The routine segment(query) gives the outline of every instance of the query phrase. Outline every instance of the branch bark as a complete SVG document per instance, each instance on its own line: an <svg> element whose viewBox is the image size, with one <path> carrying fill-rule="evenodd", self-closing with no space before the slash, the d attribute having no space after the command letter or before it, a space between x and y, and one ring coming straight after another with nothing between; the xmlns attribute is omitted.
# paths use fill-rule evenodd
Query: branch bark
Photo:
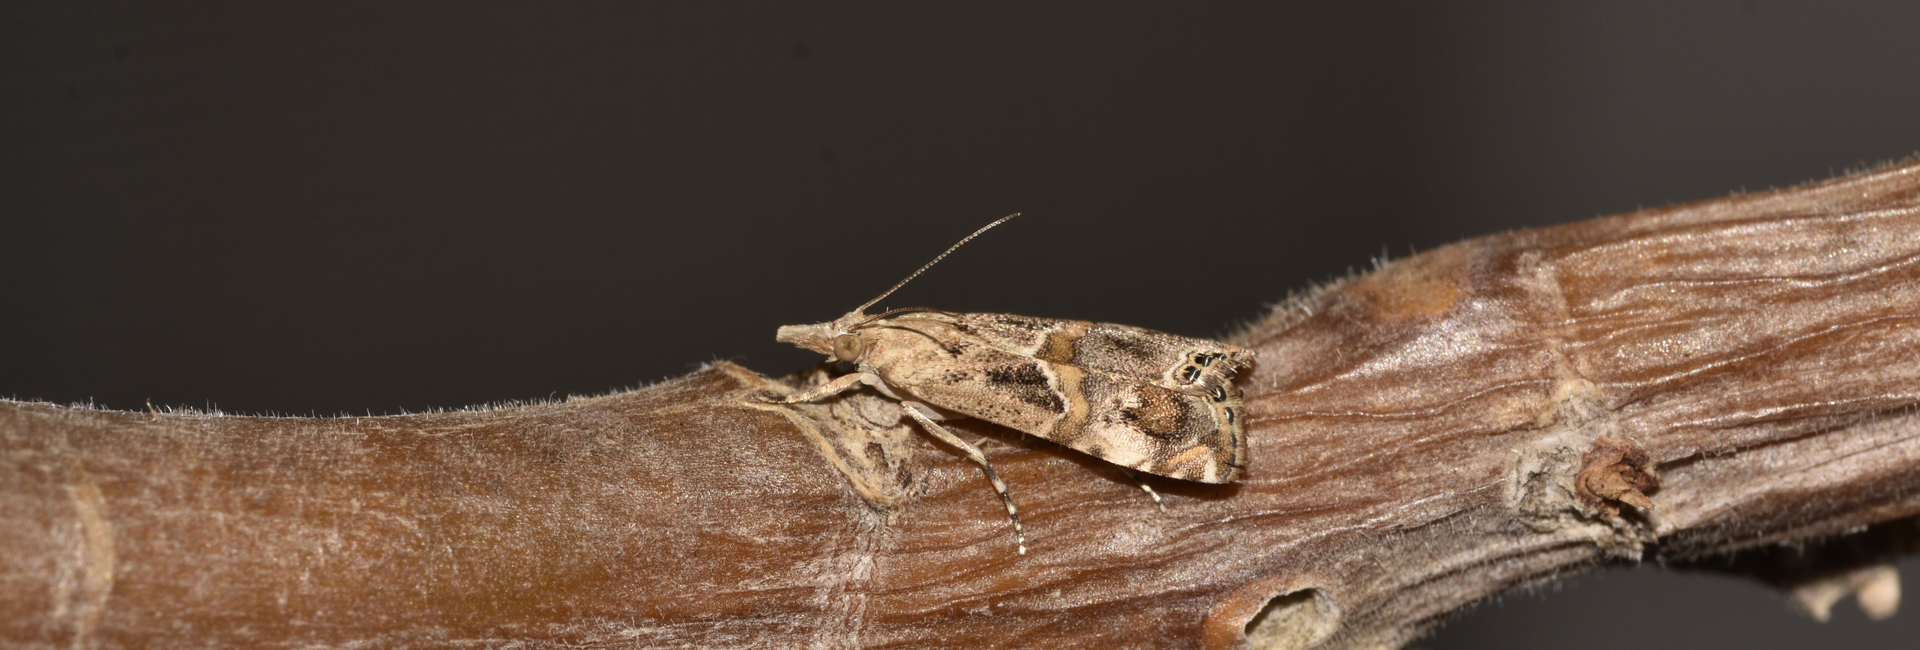
<svg viewBox="0 0 1920 650"><path fill-rule="evenodd" d="M963 420L949 426L982 443L1022 507L1032 552L1017 556L1001 507L974 465L916 434L894 403L865 392L820 404L774 407L750 399L794 388L727 363L641 390L547 404L393 417L318 419L105 411L0 402L0 641L22 647L562 644L584 646L1236 647L1392 647L1409 641L1440 616L1502 590L1617 560L1682 561L1747 549L1736 569L1794 591L1812 611L1853 589L1887 606L1885 561L1912 548L1920 477L1920 163L1799 187L1475 239L1393 263L1289 302L1236 338L1260 357L1244 376L1252 448L1247 478L1226 487L1148 480L1168 501L1161 512L1115 467L997 427Z"/></svg>

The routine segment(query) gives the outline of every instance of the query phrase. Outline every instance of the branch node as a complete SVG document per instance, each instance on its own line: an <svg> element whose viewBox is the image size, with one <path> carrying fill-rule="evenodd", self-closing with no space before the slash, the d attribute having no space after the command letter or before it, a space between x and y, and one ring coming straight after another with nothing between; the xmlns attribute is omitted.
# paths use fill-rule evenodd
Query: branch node
<svg viewBox="0 0 1920 650"><path fill-rule="evenodd" d="M1600 512L1611 518L1621 516L1621 503L1642 510L1652 510L1655 506L1647 493L1658 488L1659 480L1651 471L1650 458L1644 450L1630 441L1614 438L1600 438L1582 457L1582 467L1576 481L1576 495L1583 505Z"/></svg>
<svg viewBox="0 0 1920 650"><path fill-rule="evenodd" d="M1644 545L1655 538L1650 524L1640 513L1622 513L1620 503L1646 512L1655 506L1647 494L1659 486L1649 455L1634 443L1619 436L1614 414L1607 406L1606 396L1590 381L1574 377L1559 381L1538 421L1539 432L1528 444L1513 451L1517 456L1509 502L1519 521L1537 532L1581 530L1610 554L1636 559Z"/></svg>

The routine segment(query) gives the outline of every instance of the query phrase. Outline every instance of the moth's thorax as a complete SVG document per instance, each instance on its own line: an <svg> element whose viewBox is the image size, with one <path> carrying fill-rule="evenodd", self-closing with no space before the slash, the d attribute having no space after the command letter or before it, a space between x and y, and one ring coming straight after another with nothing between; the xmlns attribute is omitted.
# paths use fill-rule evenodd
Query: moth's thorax
<svg viewBox="0 0 1920 650"><path fill-rule="evenodd" d="M867 352L860 361L861 368L889 380L897 378L897 372L932 367L928 364L943 366L955 362L959 352L965 349L964 344L957 347L946 344L937 336L938 332L930 333L923 328L906 328L885 324L861 328L856 332L866 343Z"/></svg>

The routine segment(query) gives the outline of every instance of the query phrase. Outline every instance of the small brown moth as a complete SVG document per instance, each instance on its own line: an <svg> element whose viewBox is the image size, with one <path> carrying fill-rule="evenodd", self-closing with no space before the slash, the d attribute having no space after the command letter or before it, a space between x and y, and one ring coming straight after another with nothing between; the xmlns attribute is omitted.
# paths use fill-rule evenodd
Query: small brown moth
<svg viewBox="0 0 1920 650"><path fill-rule="evenodd" d="M785 399L780 404L813 401L866 385L894 400L931 435L963 452L981 467L1007 507L1021 555L1026 552L1024 531L1009 493L980 450L934 422L959 416L973 417L1044 438L1118 465L1157 475L1206 483L1229 483L1241 475L1247 451L1241 397L1230 377L1253 360L1252 352L1234 346L1123 325L981 313L956 314L928 308L902 308L871 316L863 312L974 238L1019 213L995 221L967 236L886 292L832 322L780 327L776 339L856 365L857 371Z"/></svg>

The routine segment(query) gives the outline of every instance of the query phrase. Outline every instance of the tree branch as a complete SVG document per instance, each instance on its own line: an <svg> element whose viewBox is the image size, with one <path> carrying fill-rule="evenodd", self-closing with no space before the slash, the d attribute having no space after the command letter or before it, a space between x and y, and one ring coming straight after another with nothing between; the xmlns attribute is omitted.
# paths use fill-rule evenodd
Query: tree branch
<svg viewBox="0 0 1920 650"><path fill-rule="evenodd" d="M949 425L983 445L1023 508L1033 551L1019 557L997 499L973 465L915 432L894 403L866 391L818 404L775 407L752 399L794 389L728 363L638 391L518 407L391 417L320 419L119 412L0 402L0 640L19 646L457 646L514 641L589 646L813 646L1234 647L1247 635L1264 648L1396 646L1475 599L1618 559L1687 560L1754 548L1732 567L1794 591L1811 613L1856 588L1887 608L1887 559L1912 548L1920 476L1920 165L1910 164L1802 187L1481 238L1428 252L1292 300L1236 338L1260 357L1244 376L1252 447L1247 478L1221 487L1148 480L1168 501L1163 513L1114 466L977 421ZM1771 550L1865 531L1803 554Z"/></svg>

